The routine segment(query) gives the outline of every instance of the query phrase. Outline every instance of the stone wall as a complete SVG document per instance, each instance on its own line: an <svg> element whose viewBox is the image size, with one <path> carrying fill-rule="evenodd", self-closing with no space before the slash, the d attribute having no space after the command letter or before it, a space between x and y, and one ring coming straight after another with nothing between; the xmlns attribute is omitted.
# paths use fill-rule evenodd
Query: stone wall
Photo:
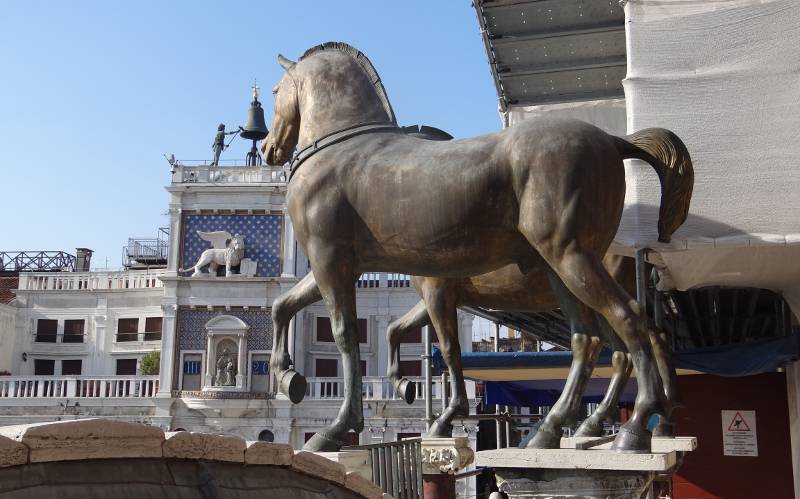
<svg viewBox="0 0 800 499"><path fill-rule="evenodd" d="M266 497L302 499L356 499L360 498L379 499L385 497L377 486L354 472L347 472L342 465L315 454L301 451L296 453L287 445L262 442L247 442L237 437L184 432L163 432L157 427L100 419L0 427L0 498L44 498L75 499L88 497L147 498L261 498Z"/></svg>

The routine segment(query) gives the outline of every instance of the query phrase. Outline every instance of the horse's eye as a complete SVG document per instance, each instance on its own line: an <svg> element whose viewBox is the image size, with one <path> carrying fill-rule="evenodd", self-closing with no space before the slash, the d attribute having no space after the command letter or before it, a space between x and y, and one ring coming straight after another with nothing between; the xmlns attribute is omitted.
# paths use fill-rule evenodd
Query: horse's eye
<svg viewBox="0 0 800 499"><path fill-rule="evenodd" d="M277 85L272 88L272 92L273 94L277 94L278 92L279 86Z"/></svg>

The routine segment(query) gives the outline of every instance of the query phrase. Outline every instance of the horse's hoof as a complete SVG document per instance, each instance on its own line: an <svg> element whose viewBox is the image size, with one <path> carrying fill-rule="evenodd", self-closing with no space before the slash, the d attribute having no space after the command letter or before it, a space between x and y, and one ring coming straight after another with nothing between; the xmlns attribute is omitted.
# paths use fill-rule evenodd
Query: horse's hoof
<svg viewBox="0 0 800 499"><path fill-rule="evenodd" d="M438 421L434 421L426 435L427 437L436 438L448 438L452 437L453 427L451 424L445 423L441 423L437 420Z"/></svg>
<svg viewBox="0 0 800 499"><path fill-rule="evenodd" d="M278 388L281 393L288 397L291 402L296 404L302 401L306 393L307 383L305 377L292 369L288 369L279 374Z"/></svg>
<svg viewBox="0 0 800 499"><path fill-rule="evenodd" d="M562 434L561 432L554 432L546 429L542 426L537 431L533 438L527 443L526 448L537 449L555 449L560 448L560 445Z"/></svg>
<svg viewBox="0 0 800 499"><path fill-rule="evenodd" d="M576 437L598 437L602 436L603 432L603 424L592 418L586 418L577 430L574 435Z"/></svg>
<svg viewBox="0 0 800 499"><path fill-rule="evenodd" d="M416 397L416 384L405 378L400 380L399 384L397 386L397 393L407 404L411 404L415 401Z"/></svg>
<svg viewBox="0 0 800 499"><path fill-rule="evenodd" d="M675 428L673 423L660 419L659 424L654 428L653 433L653 437L668 438L673 438L675 435Z"/></svg>
<svg viewBox="0 0 800 499"><path fill-rule="evenodd" d="M304 445L302 450L314 452L336 452L340 450L344 443L343 441L333 439L323 432L319 432L314 434Z"/></svg>
<svg viewBox="0 0 800 499"><path fill-rule="evenodd" d="M623 425L612 444L611 449L619 452L640 453L647 453L651 452L651 436L650 432L643 430L634 431Z"/></svg>

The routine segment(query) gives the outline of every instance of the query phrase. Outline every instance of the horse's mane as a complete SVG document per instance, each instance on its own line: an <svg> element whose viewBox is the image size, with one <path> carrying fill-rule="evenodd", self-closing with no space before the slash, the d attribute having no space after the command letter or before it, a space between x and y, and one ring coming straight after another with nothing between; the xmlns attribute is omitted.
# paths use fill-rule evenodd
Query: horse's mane
<svg viewBox="0 0 800 499"><path fill-rule="evenodd" d="M298 62L313 55L323 51L337 51L348 55L356 61L359 66L365 73L375 89L382 104L391 122L396 124L396 118L383 85L380 77L377 71L369 59L361 52L347 43L341 42L326 42L308 49L301 57Z"/></svg>

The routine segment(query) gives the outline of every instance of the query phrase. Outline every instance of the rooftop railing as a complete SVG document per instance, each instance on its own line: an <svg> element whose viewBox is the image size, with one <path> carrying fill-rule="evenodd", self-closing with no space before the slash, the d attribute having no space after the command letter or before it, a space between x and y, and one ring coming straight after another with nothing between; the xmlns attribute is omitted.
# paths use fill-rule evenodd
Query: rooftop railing
<svg viewBox="0 0 800 499"><path fill-rule="evenodd" d="M406 274L394 273L370 272L362 274L357 282L357 287L363 289L388 288L410 288L410 276Z"/></svg>
<svg viewBox="0 0 800 499"><path fill-rule="evenodd" d="M194 162L182 162L172 168L172 183L204 183L217 184L240 183L257 183L286 184L288 176L287 170L282 166L278 167L268 166L246 166L242 164L227 164L223 162L218 166L213 166L204 162L200 164L186 164Z"/></svg>
<svg viewBox="0 0 800 499"><path fill-rule="evenodd" d="M339 377L307 377L306 399L312 400L341 399L344 395L344 379ZM364 400L401 400L396 394L390 380L385 377L362 377L362 395ZM441 400L443 391L443 385L440 377L434 377L432 381L432 400ZM424 391L424 377L407 377L416 387L417 398L421 401ZM476 395L475 382L470 380L466 380L467 398L474 399Z"/></svg>
<svg viewBox="0 0 800 499"><path fill-rule="evenodd" d="M162 288L163 284L159 278L164 275L166 271L160 270L144 270L140 271L106 271L84 272L42 273L22 273L19 277L19 289L31 291L83 291L137 289Z"/></svg>

